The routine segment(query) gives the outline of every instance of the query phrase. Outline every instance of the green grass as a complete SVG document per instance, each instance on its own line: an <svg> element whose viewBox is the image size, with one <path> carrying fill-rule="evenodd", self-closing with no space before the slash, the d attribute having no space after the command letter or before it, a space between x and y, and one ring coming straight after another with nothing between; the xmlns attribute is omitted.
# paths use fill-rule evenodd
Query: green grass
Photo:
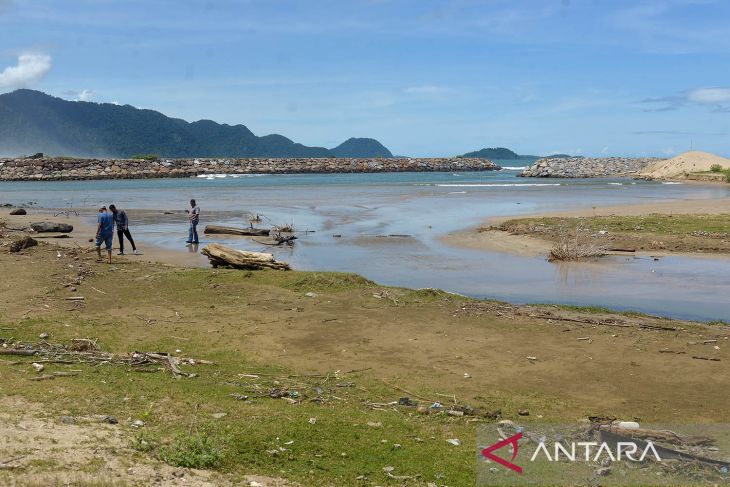
<svg viewBox="0 0 730 487"><path fill-rule="evenodd" d="M370 287L376 287L377 284L357 274L328 272L302 273L290 274L286 277L296 277L289 282L285 283L283 287L298 291L312 292L316 291L323 292L335 292Z"/></svg>
<svg viewBox="0 0 730 487"><path fill-rule="evenodd" d="M42 388L29 379L34 375L29 364L38 358L18 357L25 365L3 366L4 390L33 402L43 402L46 413L85 416L97 414L113 415L120 420L120 428L128 432L130 445L134 450L174 465L213 469L233 475L256 473L293 479L308 485L354 485L359 474L383 485L394 485L381 469L392 465L398 475L422 475L423 480L469 486L473 481L475 435L474 424L444 415L418 415L412 407L374 411L365 406L365 401L386 402L398 399L402 394L377 381L354 374L344 379L355 383L356 387L336 388L334 379L302 379L292 386L308 397L299 404L291 404L284 400L257 396L249 391L257 384L264 392L292 372L280 367L248 360L238 352L208 347L204 338L191 338L185 347L189 355L214 361L216 365L183 366L185 371L200 374L195 378L174 379L168 372L141 373L124 366L62 365L47 364L46 373L71 368L81 371L78 375L44 382ZM49 320L27 319L13 325L15 340L35 342L40 332L50 332L52 342L63 343L77 336L99 337L102 349L119 352L134 350L169 350L173 345L165 336L139 342L130 336L119 323L88 320ZM313 387L322 387L324 402L310 401ZM146 423L139 431L132 428L126 418L143 419ZM238 373L262 373L259 380L241 379ZM241 402L230 397L231 393L249 394L250 400ZM445 441L449 438L461 438L463 445L456 448ZM222 418L214 420L213 413L226 412ZM382 427L370 427L367 422L382 423ZM533 398L529 407L545 399Z"/></svg>
<svg viewBox="0 0 730 487"><path fill-rule="evenodd" d="M723 320L715 320L707 323L708 325L715 326L730 326L730 323L727 322Z"/></svg>
<svg viewBox="0 0 730 487"><path fill-rule="evenodd" d="M220 448L212 438L204 434L197 434L192 436L186 435L180 435L169 445L161 448L158 454L159 458L171 465L180 467L202 469L209 469L217 467L221 463L222 455Z"/></svg>
<svg viewBox="0 0 730 487"><path fill-rule="evenodd" d="M730 227L730 214L698 215L674 215L652 214L639 216L603 216L562 218L558 217L542 218L528 218L508 220L503 224L504 228L520 225L534 226L544 225L549 229L555 230L561 228L575 228L577 224L583 229L594 231L606 230L610 232L645 233L675 235L684 235L699 231L714 233L726 233Z"/></svg>
<svg viewBox="0 0 730 487"><path fill-rule="evenodd" d="M159 159L159 155L157 154L151 153L149 154L139 154L133 155L132 154L131 159L138 159L150 161L158 160Z"/></svg>

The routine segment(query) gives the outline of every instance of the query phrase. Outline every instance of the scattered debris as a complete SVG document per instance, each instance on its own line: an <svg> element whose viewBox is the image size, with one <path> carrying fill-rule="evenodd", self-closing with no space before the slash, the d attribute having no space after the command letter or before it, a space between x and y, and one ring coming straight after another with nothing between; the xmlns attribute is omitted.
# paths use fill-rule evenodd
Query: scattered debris
<svg viewBox="0 0 730 487"><path fill-rule="evenodd" d="M187 374L180 369L179 365L213 364L210 361L190 358L174 357L164 352L134 352L130 354L117 354L101 351L95 341L87 339L73 339L70 345L56 344L44 342L33 344L19 342L0 348L0 355L38 356L43 359L35 361L40 364L47 363L62 363L67 364L84 363L122 365L133 366L133 370L143 372L150 371L146 367L157 366L164 370L170 371L173 376L193 377L197 374ZM67 372L55 372L51 375L46 375L35 378L32 380L46 380L61 376L69 376L78 374Z"/></svg>
<svg viewBox="0 0 730 487"><path fill-rule="evenodd" d="M10 252L19 252L24 249L38 245L38 241L29 236L26 236L14 241L10 245Z"/></svg>

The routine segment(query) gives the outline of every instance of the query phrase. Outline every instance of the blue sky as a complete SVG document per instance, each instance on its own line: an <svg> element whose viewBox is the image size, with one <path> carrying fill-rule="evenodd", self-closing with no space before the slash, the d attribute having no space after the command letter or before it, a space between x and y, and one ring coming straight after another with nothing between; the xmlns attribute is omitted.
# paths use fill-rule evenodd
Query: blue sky
<svg viewBox="0 0 730 487"><path fill-rule="evenodd" d="M69 99L131 104L189 120L208 119L232 124L243 123L258 135L279 133L304 144L331 147L351 136L375 137L397 154L420 156L448 156L484 147L504 146L529 155L562 152L590 155L673 155L693 147L730 156L730 0L309 0L0 0L0 93L24 86Z"/></svg>

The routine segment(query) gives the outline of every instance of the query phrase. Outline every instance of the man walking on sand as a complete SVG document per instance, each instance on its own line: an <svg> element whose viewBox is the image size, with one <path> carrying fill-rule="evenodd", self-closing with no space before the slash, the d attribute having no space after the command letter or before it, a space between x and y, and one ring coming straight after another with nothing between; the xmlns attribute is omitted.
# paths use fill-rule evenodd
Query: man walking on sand
<svg viewBox="0 0 730 487"><path fill-rule="evenodd" d="M112 264L112 257L113 231L114 221L111 213L107 212L106 206L99 209L99 214L97 220L98 223L96 235L96 248L98 256L97 262L103 262L101 251L101 244L104 243L106 247L108 258L108 263Z"/></svg>
<svg viewBox="0 0 730 487"><path fill-rule="evenodd" d="M191 199L190 202L191 210L186 210L187 213L189 213L189 220L190 222L188 239L185 243L192 244L198 244L199 240L197 230L197 226L199 222L200 209L197 205L195 199Z"/></svg>
<svg viewBox="0 0 730 487"><path fill-rule="evenodd" d="M138 254L135 243L128 228L128 218L124 210L118 210L113 204L108 207L111 210L116 227L119 244L119 251L118 255L124 255L124 236L128 239L132 247L134 256Z"/></svg>

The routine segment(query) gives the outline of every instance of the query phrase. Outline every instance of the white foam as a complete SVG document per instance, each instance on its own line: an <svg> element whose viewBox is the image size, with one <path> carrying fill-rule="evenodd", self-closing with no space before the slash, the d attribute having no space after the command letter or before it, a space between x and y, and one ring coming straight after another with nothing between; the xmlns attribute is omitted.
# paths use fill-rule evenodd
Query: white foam
<svg viewBox="0 0 730 487"><path fill-rule="evenodd" d="M501 170L515 170L513 171L523 170L527 167L525 166L519 167L507 166L503 166L502 165Z"/></svg>
<svg viewBox="0 0 730 487"><path fill-rule="evenodd" d="M531 187L554 186L560 186L560 183L496 183L486 184L488 183L481 184L478 183L474 184L436 184L436 186L441 187Z"/></svg>
<svg viewBox="0 0 730 487"><path fill-rule="evenodd" d="M664 181L660 184L671 185L680 185L685 183L677 182L668 181Z"/></svg>
<svg viewBox="0 0 730 487"><path fill-rule="evenodd" d="M449 194L465 194L468 192L464 191L453 191L449 192Z"/></svg>
<svg viewBox="0 0 730 487"><path fill-rule="evenodd" d="M606 184L611 185L622 186L623 184L624 183L617 182L610 182Z"/></svg>

